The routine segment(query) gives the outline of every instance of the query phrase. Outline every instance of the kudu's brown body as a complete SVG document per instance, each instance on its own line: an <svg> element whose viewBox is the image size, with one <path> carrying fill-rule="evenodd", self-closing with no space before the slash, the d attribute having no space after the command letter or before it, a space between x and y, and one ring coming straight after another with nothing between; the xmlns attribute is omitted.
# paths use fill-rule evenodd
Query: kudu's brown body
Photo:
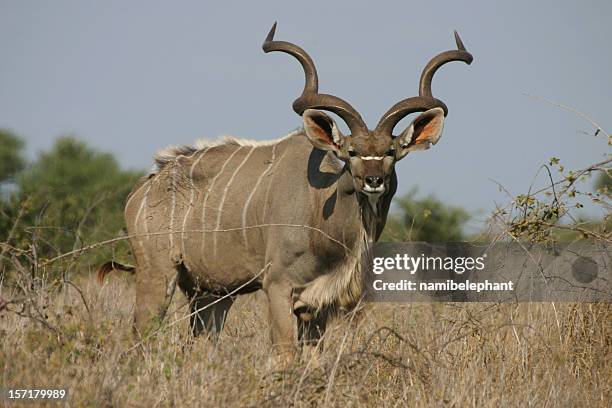
<svg viewBox="0 0 612 408"><path fill-rule="evenodd" d="M287 286L288 294L282 313L290 313L293 307L292 298L302 291L303 303L318 308L338 303L347 307L358 299L360 292L355 257L348 255L360 251L366 234L362 219L362 209L354 195L354 188L341 163L329 153L314 149L302 132L296 132L273 143L257 144L232 139L188 152L167 152L158 172L141 181L130 196L125 210L128 229L137 265L137 326L159 312L169 287L178 271L178 285L190 296L203 297L197 307L221 297L252 280L240 293L277 284ZM295 174L303 174L309 177L291 177Z"/></svg>
<svg viewBox="0 0 612 408"><path fill-rule="evenodd" d="M196 147L169 148L156 156L158 170L140 181L128 198L125 214L136 264L137 294L135 316L136 329L142 333L154 318L162 318L176 285L192 300L192 327L195 335L203 330L218 331L236 294L263 289L268 297L272 342L286 352L293 347L296 316L301 344L315 343L325 328L326 310L353 307L361 298L360 260L369 243L377 240L382 230L397 183L394 164L412 150L427 148L439 139L447 106L431 96L431 80L437 68L448 61L459 60L470 63L472 58L456 35L459 50L443 53L432 59L423 72L419 97L409 98L394 105L382 118L375 130L368 130L360 116L349 104L336 96L318 94L318 80L312 59L300 48L290 43L273 40L275 26L264 43L264 51L283 51L295 56L307 72L304 93L294 102L294 110L304 118L304 129L274 141L258 142L229 138L213 143L202 143ZM401 136L393 137L392 130L400 119L413 112L423 112ZM337 113L349 126L352 135L343 136L332 119L315 108Z"/></svg>

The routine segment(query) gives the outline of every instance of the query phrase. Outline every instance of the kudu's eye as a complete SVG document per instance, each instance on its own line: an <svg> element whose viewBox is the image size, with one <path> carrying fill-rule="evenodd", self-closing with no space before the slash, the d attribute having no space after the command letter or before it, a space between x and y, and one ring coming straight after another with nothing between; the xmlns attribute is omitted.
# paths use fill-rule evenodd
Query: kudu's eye
<svg viewBox="0 0 612 408"><path fill-rule="evenodd" d="M392 147L391 149L387 150L385 154L387 156L395 156L395 151Z"/></svg>
<svg viewBox="0 0 612 408"><path fill-rule="evenodd" d="M354 150L350 150L348 151L349 157L353 157L357 156L357 154Z"/></svg>

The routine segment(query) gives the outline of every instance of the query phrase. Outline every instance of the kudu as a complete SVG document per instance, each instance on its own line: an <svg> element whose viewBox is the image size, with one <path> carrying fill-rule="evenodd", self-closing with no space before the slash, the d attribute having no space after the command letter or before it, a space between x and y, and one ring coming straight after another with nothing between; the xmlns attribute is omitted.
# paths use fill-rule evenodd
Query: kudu
<svg viewBox="0 0 612 408"><path fill-rule="evenodd" d="M280 51L294 56L302 65L306 78L304 90L293 104L294 111L303 118L304 128L277 140L262 142L230 138L211 143L201 143L195 147L170 147L156 156L157 170L139 181L128 198L125 215L136 265L136 287L135 329L142 333L155 318L163 318L176 284L191 301L191 325L194 336L204 331L215 333L220 330L236 295L262 289L267 296L272 343L284 356L291 356L295 341L295 317L298 323L297 332L300 346L312 346L320 339L330 310L350 309L360 300L362 289L360 260L369 243L380 237L397 184L395 164L413 150L427 149L441 137L447 106L432 95L431 83L436 70L449 61L462 61L470 65L472 59L455 31L457 50L446 51L432 58L422 72L418 96L405 99L392 106L383 116L374 130L368 128L359 114L349 103L335 96L319 93L317 72L313 61L303 49L291 43L274 40L276 22L262 45L265 52ZM421 114L398 136L393 135L394 128L401 119L417 111ZM334 120L320 110L336 113L348 126L351 135L343 135ZM99 278L112 269L134 270L116 263L107 263L100 270Z"/></svg>

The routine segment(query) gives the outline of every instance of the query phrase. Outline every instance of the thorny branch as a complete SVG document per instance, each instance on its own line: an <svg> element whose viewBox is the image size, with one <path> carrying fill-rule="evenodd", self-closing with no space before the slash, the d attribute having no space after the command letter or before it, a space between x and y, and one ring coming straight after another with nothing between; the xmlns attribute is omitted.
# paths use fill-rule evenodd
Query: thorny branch
<svg viewBox="0 0 612 408"><path fill-rule="evenodd" d="M556 240L555 230L562 230L577 233L579 238L595 239L604 242L612 243L612 237L609 228L610 215L609 211L612 207L607 201L608 196L604 193L579 192L576 186L587 175L595 171L609 172L612 161L612 155L608 154L605 159L581 169L567 172L562 179L554 181L549 166L556 166L561 173L565 170L557 158L551 158L549 165L543 164L540 169L544 168L548 174L549 184L533 192L531 186L526 194L513 195L499 183L496 182L500 188L508 194L511 200L506 206L496 209L491 218L498 221L505 227L504 232L515 239L526 239L532 242L549 243ZM608 213L599 226L595 225L590 228L585 228L572 214L571 210L582 208L583 204L577 199L578 196L590 198L592 203L606 209ZM536 99L541 100L574 113L586 120L596 128L595 136L603 132L608 138L608 143L612 142L612 135L604 132L602 127L587 115L571 107L542 98L531 95L526 95ZM542 193L549 193L551 191L552 199L550 202L538 197ZM564 217L569 218L569 223L562 223Z"/></svg>

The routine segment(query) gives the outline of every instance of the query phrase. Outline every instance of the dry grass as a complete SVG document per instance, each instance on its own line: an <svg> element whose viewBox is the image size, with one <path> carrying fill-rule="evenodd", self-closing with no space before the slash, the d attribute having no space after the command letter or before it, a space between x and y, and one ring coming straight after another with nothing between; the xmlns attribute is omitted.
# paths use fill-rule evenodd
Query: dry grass
<svg viewBox="0 0 612 408"><path fill-rule="evenodd" d="M7 387L65 386L70 389L69 406L241 406L485 406L557 406L606 407L610 405L611 309L609 304L371 304L357 322L337 321L328 332L324 351L318 367L308 362L299 362L284 372L274 372L270 367L270 344L268 339L265 306L259 294L241 297L232 311L225 331L216 345L204 338L191 341L185 321L169 328L133 351L128 351L134 343L131 326L134 297L133 283L117 276L101 288L88 278L78 282L89 309L88 313L77 290L72 287L56 293L39 291L38 305L44 305L51 329L8 310L0 313L2 384ZM183 316L187 311L183 308L169 315L170 322Z"/></svg>

